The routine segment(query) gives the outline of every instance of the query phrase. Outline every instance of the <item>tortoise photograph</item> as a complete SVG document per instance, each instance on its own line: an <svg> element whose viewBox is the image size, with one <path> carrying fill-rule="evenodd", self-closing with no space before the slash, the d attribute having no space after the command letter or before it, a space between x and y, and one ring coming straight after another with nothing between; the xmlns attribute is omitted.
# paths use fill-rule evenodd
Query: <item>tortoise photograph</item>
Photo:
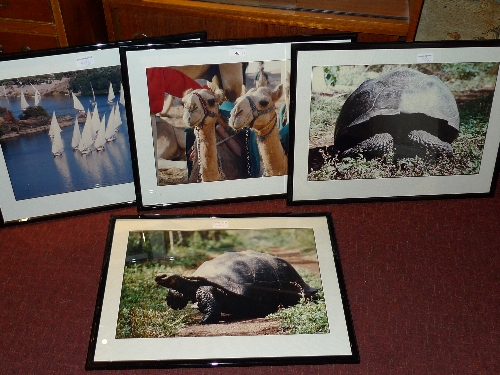
<svg viewBox="0 0 500 375"><path fill-rule="evenodd" d="M164 231L130 232L129 236L116 333L116 338L184 337L274 335L329 332L327 315L314 237L313 229L263 229L257 230Z"/></svg>
<svg viewBox="0 0 500 375"><path fill-rule="evenodd" d="M437 63L396 65L392 64L374 65L314 66L313 70L309 136L308 181L456 175L467 175L479 173L498 71L498 63L487 63Z"/></svg>

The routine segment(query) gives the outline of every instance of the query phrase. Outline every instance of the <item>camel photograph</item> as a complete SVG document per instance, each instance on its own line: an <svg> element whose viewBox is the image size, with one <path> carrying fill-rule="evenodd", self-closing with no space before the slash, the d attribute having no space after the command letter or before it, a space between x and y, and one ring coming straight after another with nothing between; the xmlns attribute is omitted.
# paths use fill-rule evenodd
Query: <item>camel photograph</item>
<svg viewBox="0 0 500 375"><path fill-rule="evenodd" d="M287 109L285 96L286 76L286 60L276 61L256 61L241 63L227 63L215 65L197 65L148 68L148 91L152 122L158 186L254 178L287 175L286 138L282 137L283 122Z"/></svg>

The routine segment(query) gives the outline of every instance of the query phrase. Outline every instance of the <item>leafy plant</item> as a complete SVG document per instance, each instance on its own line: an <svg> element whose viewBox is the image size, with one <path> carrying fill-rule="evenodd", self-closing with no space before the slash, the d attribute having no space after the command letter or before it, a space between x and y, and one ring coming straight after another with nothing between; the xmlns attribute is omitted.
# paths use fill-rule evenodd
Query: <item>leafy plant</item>
<svg viewBox="0 0 500 375"><path fill-rule="evenodd" d="M290 307L281 309L274 313L267 316L267 319L279 321L282 332L286 334L304 334L329 333L329 328L323 289L321 287L321 280L311 272L302 270L298 270L301 275L310 286L320 289L313 298L308 300L302 297L298 304Z"/></svg>

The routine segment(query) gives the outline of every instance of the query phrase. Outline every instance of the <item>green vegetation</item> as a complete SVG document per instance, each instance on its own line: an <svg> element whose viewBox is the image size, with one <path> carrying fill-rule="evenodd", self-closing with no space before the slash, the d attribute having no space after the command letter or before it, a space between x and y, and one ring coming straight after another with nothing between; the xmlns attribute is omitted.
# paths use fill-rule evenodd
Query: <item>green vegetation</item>
<svg viewBox="0 0 500 375"><path fill-rule="evenodd" d="M158 274L190 274L204 261L227 251L237 251L246 248L263 251L273 248L287 249L301 252L306 257L315 257L315 245L313 232L309 229L270 229L264 230L174 231L133 232L129 234L126 265L125 265L116 335L117 338L162 337L175 336L181 327L192 324L199 324L200 315L197 309L187 307L181 310L174 310L166 306L165 300L167 289L155 285L154 276ZM323 294L321 290L312 301L302 301L295 307L281 310L270 319L279 320L284 333L324 332L327 327ZM317 275L297 269L311 286L321 288L321 281ZM302 319L299 314L305 314ZM141 257L146 259L140 262Z"/></svg>
<svg viewBox="0 0 500 375"><path fill-rule="evenodd" d="M460 130L458 138L452 143L453 157L443 157L436 160L430 157L422 157L395 159L393 154L367 161L361 154L356 157L340 159L335 155L323 152L323 163L320 168L310 168L308 179L313 181L401 177L410 177L477 174L479 172L493 96L492 91L494 87L499 63L461 63L459 64L420 64L407 66L425 73L438 76L450 89L457 98L465 97L459 102ZM333 70L336 75L335 79L328 78L327 82L334 81L343 85L342 90L330 96L314 95L311 102L310 142L312 146L333 145L333 135L336 121L343 104L350 93L356 89L361 82L394 67L385 65L376 65L365 67L343 67ZM472 99L465 94L485 91Z"/></svg>
<svg viewBox="0 0 500 375"><path fill-rule="evenodd" d="M287 308L281 309L276 313L268 315L267 319L275 320L279 321L282 333L287 334L303 334L328 333L329 329L324 296L324 293L321 287L321 280L313 273L300 270L300 273L304 280L311 286L319 289L318 293L314 296L312 300L307 300L303 297L297 305Z"/></svg>
<svg viewBox="0 0 500 375"><path fill-rule="evenodd" d="M30 118L43 117L50 117L46 110L41 106L30 106L25 110L24 110L22 114L19 115L20 120L25 120Z"/></svg>
<svg viewBox="0 0 500 375"><path fill-rule="evenodd" d="M121 71L119 66L110 67L95 69L90 69L74 72L75 73L70 82L69 89L74 92L79 92L85 96L92 96L92 88L93 88L95 95L107 95L110 82L112 83L114 92L116 93L120 90L121 76Z"/></svg>

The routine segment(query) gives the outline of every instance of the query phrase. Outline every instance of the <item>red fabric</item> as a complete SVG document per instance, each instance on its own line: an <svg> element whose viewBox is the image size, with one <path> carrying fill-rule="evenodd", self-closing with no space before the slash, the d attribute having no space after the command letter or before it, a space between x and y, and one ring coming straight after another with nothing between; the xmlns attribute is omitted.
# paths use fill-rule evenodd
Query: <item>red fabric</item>
<svg viewBox="0 0 500 375"><path fill-rule="evenodd" d="M155 67L146 69L147 80L150 110L151 113L158 113L163 109L164 99L164 93L167 93L177 97L181 98L186 90L190 88L195 89L202 88L199 84L185 74L171 67Z"/></svg>

